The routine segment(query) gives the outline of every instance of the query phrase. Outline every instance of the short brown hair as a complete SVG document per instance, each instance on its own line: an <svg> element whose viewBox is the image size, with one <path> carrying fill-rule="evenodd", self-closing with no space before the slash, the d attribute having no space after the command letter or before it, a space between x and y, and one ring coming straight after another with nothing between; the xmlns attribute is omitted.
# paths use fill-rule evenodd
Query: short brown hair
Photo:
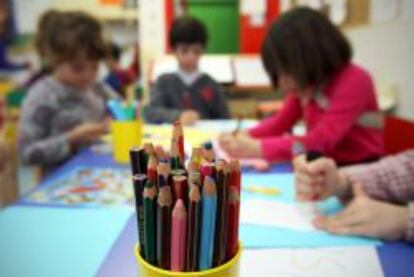
<svg viewBox="0 0 414 277"><path fill-rule="evenodd" d="M180 44L187 44L185 45L194 44L200 44L203 48L207 45L208 35L207 30L204 24L199 20L193 17L188 16L184 16L177 19L172 23L172 25L169 36L169 40L170 46L174 49Z"/></svg>
<svg viewBox="0 0 414 277"><path fill-rule="evenodd" d="M325 81L334 73L348 63L352 57L352 49L350 44L346 38L337 27L332 24L326 16L314 10L304 7L300 7L292 10L281 15L278 19L273 22L268 31L263 43L261 53L264 66L276 86L281 73L289 74L293 77L300 87L305 87L311 85L317 85Z"/></svg>
<svg viewBox="0 0 414 277"><path fill-rule="evenodd" d="M104 40L102 27L99 21L86 13L77 11L69 12L63 12L51 10L42 15L38 24L38 30L35 42L36 47L41 58L45 60L47 64L54 65L63 61L67 61L79 58L96 61L104 58L107 53L107 45Z"/></svg>

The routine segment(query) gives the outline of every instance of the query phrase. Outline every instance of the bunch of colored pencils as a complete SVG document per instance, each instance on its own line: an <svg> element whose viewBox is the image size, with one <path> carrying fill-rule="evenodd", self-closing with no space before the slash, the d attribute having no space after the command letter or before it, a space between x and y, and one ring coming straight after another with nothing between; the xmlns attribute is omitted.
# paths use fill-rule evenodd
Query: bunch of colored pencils
<svg viewBox="0 0 414 277"><path fill-rule="evenodd" d="M126 103L115 99L112 99L107 101L106 105L109 113L114 120L121 121L131 121L137 119L141 117L141 103L137 100Z"/></svg>
<svg viewBox="0 0 414 277"><path fill-rule="evenodd" d="M145 144L142 148L131 149L130 154L134 188L140 251L141 256L149 263L163 269L180 272L190 272L206 270L221 265L233 257L238 250L238 236L241 174L239 161L235 160L228 162L224 160L216 160L211 144L207 144L202 148L194 148L190 160L185 168L184 138L181 124L178 122L173 125L170 156L166 154L162 147L155 147L149 143Z"/></svg>

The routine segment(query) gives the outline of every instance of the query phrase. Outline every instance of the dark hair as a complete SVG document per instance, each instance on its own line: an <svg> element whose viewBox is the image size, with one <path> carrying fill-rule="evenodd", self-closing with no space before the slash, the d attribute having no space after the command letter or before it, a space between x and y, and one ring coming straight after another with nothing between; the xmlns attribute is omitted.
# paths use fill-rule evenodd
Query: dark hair
<svg viewBox="0 0 414 277"><path fill-rule="evenodd" d="M99 21L93 17L83 12L74 11L72 12L63 12L51 10L42 15L39 21L37 34L35 43L40 56L45 60L47 64L54 65L59 62L72 60L78 58L96 61L104 58L107 53L107 45L104 40L102 27Z"/></svg>
<svg viewBox="0 0 414 277"><path fill-rule="evenodd" d="M204 47L206 46L208 38L207 30L203 23L195 18L186 16L187 17L182 17L175 20L172 25L169 36L169 40L170 46L174 49L180 44L200 44Z"/></svg>
<svg viewBox="0 0 414 277"><path fill-rule="evenodd" d="M122 51L120 47L120 46L113 42L110 42L108 46L108 53L110 56L112 58L117 61L119 61L121 57L121 53Z"/></svg>
<svg viewBox="0 0 414 277"><path fill-rule="evenodd" d="M346 38L337 27L332 24L326 16L316 11L309 8L301 7L292 10L283 14L276 20L272 24L265 37L261 52L263 63L274 84L277 85L279 75L283 72L292 76L299 86L304 87L311 85L317 85L327 80L330 76L349 62L352 57L352 49L350 44Z"/></svg>

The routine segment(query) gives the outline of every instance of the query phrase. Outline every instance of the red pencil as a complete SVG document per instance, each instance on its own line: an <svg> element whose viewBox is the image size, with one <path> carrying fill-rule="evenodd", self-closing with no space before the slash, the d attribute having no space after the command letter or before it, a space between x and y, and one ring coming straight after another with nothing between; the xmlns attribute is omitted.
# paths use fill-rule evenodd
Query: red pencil
<svg viewBox="0 0 414 277"><path fill-rule="evenodd" d="M184 271L185 269L186 252L187 234L187 212L183 201L180 198L176 203L172 212L172 220L171 243L171 271Z"/></svg>
<svg viewBox="0 0 414 277"><path fill-rule="evenodd" d="M236 186L240 195L241 187L241 171L240 162L237 160L231 160L230 163L230 186Z"/></svg>
<svg viewBox="0 0 414 277"><path fill-rule="evenodd" d="M172 185L174 201L178 201L179 199L183 200L185 204L187 204L186 202L188 186L187 183L187 177L185 176L173 176L172 181L173 179L173 183Z"/></svg>
<svg viewBox="0 0 414 277"><path fill-rule="evenodd" d="M147 168L147 175L149 180L156 182L157 176L157 170L158 162L156 156L153 154L149 155L149 156Z"/></svg>
<svg viewBox="0 0 414 277"><path fill-rule="evenodd" d="M239 193L236 187L230 185L230 191L228 205L228 235L226 251L226 259L227 261L234 257L238 249L238 242L239 236L238 238L239 228L239 218L240 200Z"/></svg>

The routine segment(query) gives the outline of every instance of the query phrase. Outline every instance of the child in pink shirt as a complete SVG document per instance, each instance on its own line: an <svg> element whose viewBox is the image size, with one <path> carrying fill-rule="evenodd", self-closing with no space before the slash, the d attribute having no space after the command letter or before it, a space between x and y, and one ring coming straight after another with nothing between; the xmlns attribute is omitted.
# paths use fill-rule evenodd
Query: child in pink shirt
<svg viewBox="0 0 414 277"><path fill-rule="evenodd" d="M236 136L229 134L222 134L219 140L221 147L231 156L239 158L264 158L270 161L290 160L299 146L302 151L314 150L334 159L340 164L349 164L376 160L383 155L384 150L382 130L383 126L382 116L378 110L374 87L370 75L360 67L351 63L352 51L350 44L340 31L322 14L308 8L298 8L284 14L271 25L262 47L262 59L268 73L273 81L285 95L284 105L278 113L264 120L257 126L245 132L239 132ZM308 133L304 136L293 136L289 132L300 119L304 120Z"/></svg>

